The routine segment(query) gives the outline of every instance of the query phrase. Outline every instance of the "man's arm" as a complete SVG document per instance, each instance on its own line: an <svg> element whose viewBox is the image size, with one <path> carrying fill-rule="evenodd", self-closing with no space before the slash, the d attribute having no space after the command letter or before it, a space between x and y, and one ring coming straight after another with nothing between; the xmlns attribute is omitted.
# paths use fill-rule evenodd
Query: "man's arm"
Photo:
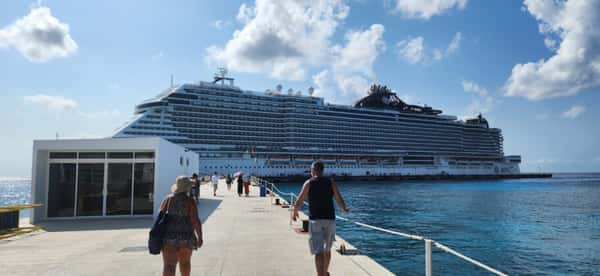
<svg viewBox="0 0 600 276"><path fill-rule="evenodd" d="M332 188L334 195L334 197L338 205L343 212L348 213L349 211L346 207L345 203L339 191L336 183L332 180L331 179L332 184Z"/></svg>
<svg viewBox="0 0 600 276"><path fill-rule="evenodd" d="M302 189L298 198L294 206L293 220L295 221L297 219L298 215L298 213L303 204L304 200L308 193L310 188L310 184L308 180L303 184L303 185Z"/></svg>

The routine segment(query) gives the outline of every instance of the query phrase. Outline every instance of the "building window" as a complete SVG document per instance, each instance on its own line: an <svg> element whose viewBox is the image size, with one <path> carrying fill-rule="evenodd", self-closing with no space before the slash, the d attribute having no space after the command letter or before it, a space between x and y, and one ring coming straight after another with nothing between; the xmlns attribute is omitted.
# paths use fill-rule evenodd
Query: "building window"
<svg viewBox="0 0 600 276"><path fill-rule="evenodd" d="M82 159L105 159L106 157L106 153L104 152L80 152L79 154L79 158Z"/></svg>
<svg viewBox="0 0 600 276"><path fill-rule="evenodd" d="M49 173L48 207L47 212L48 217L70 217L74 216L75 193L76 173L76 164L72 163L62 163L58 164L50 164Z"/></svg>
<svg viewBox="0 0 600 276"><path fill-rule="evenodd" d="M79 164L78 169L77 198L77 207L76 216L98 216L102 215L103 207L103 194L104 172L104 163L89 164L85 163L83 164Z"/></svg>
<svg viewBox="0 0 600 276"><path fill-rule="evenodd" d="M182 167L183 165L183 157L180 157L179 162Z"/></svg>
<svg viewBox="0 0 600 276"><path fill-rule="evenodd" d="M132 159L133 157L133 153L131 152L109 152L108 154L108 158L111 159Z"/></svg>
<svg viewBox="0 0 600 276"><path fill-rule="evenodd" d="M153 202L154 180L154 163L136 163L134 171L134 206L133 213L134 215L143 214L153 214Z"/></svg>
<svg viewBox="0 0 600 276"><path fill-rule="evenodd" d="M51 152L50 154L50 158L53 159L75 159L77 153L75 152Z"/></svg>
<svg viewBox="0 0 600 276"><path fill-rule="evenodd" d="M135 158L138 159L153 159L155 157L154 152L136 152L135 154Z"/></svg>
<svg viewBox="0 0 600 276"><path fill-rule="evenodd" d="M108 175L107 188L106 209L107 215L127 215L131 214L131 203L132 181L132 163L113 163L108 165Z"/></svg>

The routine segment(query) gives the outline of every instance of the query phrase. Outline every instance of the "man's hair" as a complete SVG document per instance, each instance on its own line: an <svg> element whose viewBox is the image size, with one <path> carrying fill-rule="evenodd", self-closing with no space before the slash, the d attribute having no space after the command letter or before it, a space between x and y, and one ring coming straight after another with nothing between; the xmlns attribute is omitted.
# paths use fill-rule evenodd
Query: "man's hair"
<svg viewBox="0 0 600 276"><path fill-rule="evenodd" d="M324 169L324 163L319 160L317 160L312 163L311 168L320 173L323 173Z"/></svg>
<svg viewBox="0 0 600 276"><path fill-rule="evenodd" d="M199 176L195 173L193 173L192 176L192 178L196 178Z"/></svg>

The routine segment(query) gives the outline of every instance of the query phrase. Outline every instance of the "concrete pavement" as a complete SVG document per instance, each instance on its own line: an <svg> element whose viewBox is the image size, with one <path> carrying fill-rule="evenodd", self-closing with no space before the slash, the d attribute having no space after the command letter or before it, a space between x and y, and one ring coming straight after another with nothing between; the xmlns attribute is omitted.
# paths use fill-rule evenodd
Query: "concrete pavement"
<svg viewBox="0 0 600 276"><path fill-rule="evenodd" d="M192 254L192 275L316 275L312 257L308 250L308 235L293 229L300 227L299 222L289 225L289 210L272 205L270 198L258 198L258 188L252 186L251 197L238 197L234 190L228 192L224 183L220 183L216 198L212 196L212 187L203 184L201 191L200 214L203 225L204 239L204 246ZM51 221L40 224L45 230L22 236L0 241L0 275L160 275L162 271L162 256L149 255L146 247L149 227L152 222L151 218L112 218L110 219L84 219ZM391 273L368 257L360 255L343 256L334 251L330 271L331 275L390 275ZM339 236L335 245L336 249L343 240ZM353 248L346 243L346 248Z"/></svg>

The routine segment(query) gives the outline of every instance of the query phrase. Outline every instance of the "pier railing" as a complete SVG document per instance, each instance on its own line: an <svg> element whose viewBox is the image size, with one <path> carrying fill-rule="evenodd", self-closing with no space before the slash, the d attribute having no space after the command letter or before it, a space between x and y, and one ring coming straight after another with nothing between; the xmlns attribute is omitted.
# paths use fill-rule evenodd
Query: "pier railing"
<svg viewBox="0 0 600 276"><path fill-rule="evenodd" d="M341 216L336 215L336 219L342 221L350 223L373 230L409 239L423 241L425 249L425 276L432 276L432 247L435 247L443 251L496 275L504 276L508 275L483 263L474 259L464 255L445 245L432 239L417 235L405 233L393 230L383 228L352 220ZM294 205L299 196L291 192L287 193L282 191L273 183L257 177L252 177L252 181L260 185L265 185L266 188L272 195L275 194L283 198L289 197L290 225L292 224L293 217ZM305 201L302 205L308 205Z"/></svg>

